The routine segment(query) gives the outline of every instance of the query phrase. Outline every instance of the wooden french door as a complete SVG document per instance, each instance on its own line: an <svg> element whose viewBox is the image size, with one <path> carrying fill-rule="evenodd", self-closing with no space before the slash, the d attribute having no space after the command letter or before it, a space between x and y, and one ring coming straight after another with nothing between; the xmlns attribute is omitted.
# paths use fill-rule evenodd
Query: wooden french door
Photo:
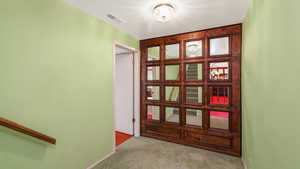
<svg viewBox="0 0 300 169"><path fill-rule="evenodd" d="M145 136L215 151L237 156L241 156L241 84L240 80L241 58L241 32L242 26L239 24L194 32L181 34L144 40L140 40L141 56L141 135Z"/></svg>

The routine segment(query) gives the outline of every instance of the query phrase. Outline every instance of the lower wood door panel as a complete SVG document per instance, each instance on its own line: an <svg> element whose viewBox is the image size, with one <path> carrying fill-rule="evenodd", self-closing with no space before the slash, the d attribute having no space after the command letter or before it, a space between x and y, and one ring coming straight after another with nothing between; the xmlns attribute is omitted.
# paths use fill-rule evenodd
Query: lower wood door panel
<svg viewBox="0 0 300 169"><path fill-rule="evenodd" d="M221 147L230 148L232 147L232 137L225 137L209 135L197 132L189 131L184 131L184 135L183 139L187 142L191 144L196 144L203 145L207 144L208 145L217 146Z"/></svg>
<svg viewBox="0 0 300 169"><path fill-rule="evenodd" d="M158 136L164 137L172 139L178 139L178 140L182 137L181 134L181 130L176 128L170 127L164 127L160 125L155 125L151 124L153 125L146 125L146 128L145 133L148 133L149 135Z"/></svg>
<svg viewBox="0 0 300 169"><path fill-rule="evenodd" d="M141 57L141 109L140 113L141 129L141 135L149 137L218 152L224 153L235 156L241 156L241 46L242 24L227 26L200 31L150 39L140 41Z"/></svg>
<svg viewBox="0 0 300 169"><path fill-rule="evenodd" d="M175 127L173 126L163 126L159 124L146 124L141 133L142 136L144 136L163 140L176 143L187 145L200 148L218 152L224 153L235 156L240 156L240 152L238 148L237 150L233 147L240 147L240 137L228 133L226 136L220 136L223 134L218 134L206 133L202 131L198 131L188 130L186 127L180 128L180 126Z"/></svg>

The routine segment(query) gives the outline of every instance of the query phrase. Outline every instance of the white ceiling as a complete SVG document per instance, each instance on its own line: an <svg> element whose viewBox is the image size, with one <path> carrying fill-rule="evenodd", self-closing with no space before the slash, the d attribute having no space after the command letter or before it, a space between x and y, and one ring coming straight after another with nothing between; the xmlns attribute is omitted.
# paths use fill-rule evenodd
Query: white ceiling
<svg viewBox="0 0 300 169"><path fill-rule="evenodd" d="M139 39L144 39L193 31L215 27L239 23L242 23L248 7L248 0L64 0L69 4L82 10L91 15L103 20L108 23L113 25L117 28ZM152 8L159 3L170 2L176 7L176 15L172 20L166 23L161 23L155 20L152 15ZM106 14L111 14L123 21L121 23L108 18Z"/></svg>

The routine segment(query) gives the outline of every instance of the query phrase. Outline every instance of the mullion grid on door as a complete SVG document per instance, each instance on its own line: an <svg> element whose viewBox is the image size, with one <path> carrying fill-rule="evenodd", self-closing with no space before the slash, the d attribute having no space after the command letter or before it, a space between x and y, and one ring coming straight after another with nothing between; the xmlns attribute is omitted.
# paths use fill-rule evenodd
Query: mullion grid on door
<svg viewBox="0 0 300 169"><path fill-rule="evenodd" d="M165 122L165 109L168 105L168 103L170 107L170 102L166 101L166 97L165 94L167 86L176 86L180 87L179 98L178 102L172 102L173 107L179 107L180 111L180 120L179 124L186 125L186 109L189 107L193 109L198 109L202 111L203 124L202 125L204 129L210 129L209 125L210 121L210 109L205 108L209 105L209 86L218 85L218 81L211 80L210 77L209 64L215 61L217 62L221 62L221 56L209 56L209 48L210 44L209 40L213 38L204 37L206 38L201 39L203 47L202 46L203 54L201 57L193 58L188 58L186 55L186 47L185 45L187 41L183 40L179 42L178 41L170 43L160 43L160 61L146 61L148 66L150 64L153 66L160 66L160 80L155 83L153 80L153 85L158 85L159 82L160 90L160 116L161 122ZM202 104L188 104L186 101L186 88L192 86L202 86ZM191 81L186 81L186 65L189 64L202 64L202 80L200 81L195 80ZM180 55L178 59L166 59L166 45L173 44L177 43L179 44L180 51L179 53ZM179 65L179 69L178 73L179 75L179 79L173 80L166 80L166 67L172 65ZM230 60L223 60L229 62L229 78L228 82L231 83L231 71L232 69ZM231 54L231 47L230 52L228 56ZM232 40L229 38L230 42Z"/></svg>
<svg viewBox="0 0 300 169"><path fill-rule="evenodd" d="M183 56L181 60L182 70L181 72L182 76L181 81L182 105L181 103L182 109L182 115L183 115L181 124L184 125L188 125L186 124L187 114L187 109L190 109L201 110L202 114L202 121L201 128L205 126L204 118L205 116L205 110L204 108L206 104L205 93L205 83L206 79L205 75L206 47L206 42L204 38L199 38L195 39L183 40L181 44L182 54ZM187 69L186 65L189 64L194 64L192 63L198 64L202 64L202 76L201 74L202 79L200 80L187 80ZM186 46L188 42L194 41L198 41L201 40L202 42L202 56L197 56L193 58L189 57L187 57ZM188 104L187 101L187 88L189 88L190 87L201 87L202 89L201 95L202 100L201 104L194 104L192 103Z"/></svg>
<svg viewBox="0 0 300 169"><path fill-rule="evenodd" d="M211 130L226 131L231 131L232 125L232 111L224 111L220 109L228 107L230 109L231 109L232 103L232 54L232 39L231 35L222 35L220 36L212 36L206 37L207 43L206 47L207 45L206 53L207 51L206 60L206 75L205 73L206 81L206 106L211 107L206 109L206 121L207 129ZM210 104L210 98L209 87L221 87L219 86L228 87L229 87L229 105L216 105ZM210 77L210 64L213 63L220 63L222 62L228 62L228 71L229 71L228 75L228 79L222 80L212 80ZM219 129L215 128L211 125L211 112L213 111L217 111L227 113L229 114L228 121L228 130ZM216 55L211 55L210 50L211 44L211 40L213 39L224 38L228 38L228 54Z"/></svg>
<svg viewBox="0 0 300 169"><path fill-rule="evenodd" d="M163 42L162 45L162 70L163 75L162 84L164 93L163 94L163 98L162 102L163 106L162 105L163 110L162 114L163 118L163 123L173 123L171 122L167 122L165 118L166 116L166 108L170 107L175 108L179 108L179 120L178 124L179 126L182 122L182 111L181 104L182 100L181 96L181 92L182 68L181 62L182 56L181 42L179 41L172 41L170 42ZM173 59L167 59L166 56L166 46L173 44L179 44L179 58ZM174 102L167 101L166 98L166 87L179 87L178 100ZM176 76L180 77L177 79L169 80L166 79L166 71L168 66L176 66L178 65L179 66L178 73Z"/></svg>

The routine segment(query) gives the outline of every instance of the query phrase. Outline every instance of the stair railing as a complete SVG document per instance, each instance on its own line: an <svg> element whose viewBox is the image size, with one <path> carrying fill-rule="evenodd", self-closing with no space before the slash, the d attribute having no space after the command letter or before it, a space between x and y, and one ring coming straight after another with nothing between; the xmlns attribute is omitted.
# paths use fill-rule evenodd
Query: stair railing
<svg viewBox="0 0 300 169"><path fill-rule="evenodd" d="M56 144L56 139L52 137L48 136L37 131L31 129L24 126L11 121L4 118L0 117L0 125L11 129L19 132L30 136L44 141L52 144Z"/></svg>

